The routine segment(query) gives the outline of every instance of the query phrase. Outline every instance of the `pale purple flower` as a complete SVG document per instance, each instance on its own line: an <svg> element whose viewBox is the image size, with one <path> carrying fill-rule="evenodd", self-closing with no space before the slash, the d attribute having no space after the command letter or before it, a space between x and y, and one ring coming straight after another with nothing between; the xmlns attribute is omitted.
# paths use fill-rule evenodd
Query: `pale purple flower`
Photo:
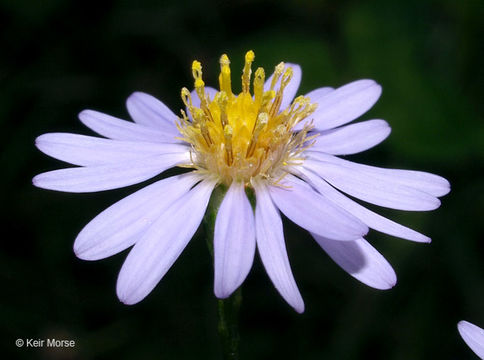
<svg viewBox="0 0 484 360"><path fill-rule="evenodd" d="M465 342L471 349L480 359L484 359L484 329L481 328L473 324L463 320L457 324L458 330L461 336Z"/></svg>
<svg viewBox="0 0 484 360"><path fill-rule="evenodd" d="M117 188L142 182L174 166L190 168L194 171L160 180L116 203L95 217L79 234L74 245L75 255L84 260L96 260L108 257L133 246L122 267L117 284L117 296L126 304L136 304L152 291L181 253L200 225L214 188L222 185L228 189L216 216L214 238L214 293L219 298L227 298L242 284L252 266L256 246L269 277L283 298L298 312L304 312L304 304L291 270L286 249L280 212L309 232L334 261L355 278L373 288L388 289L396 284L396 275L389 263L364 238L369 228L415 242L431 242L428 237L367 209L343 193L370 203L394 209L423 211L436 209L440 204L439 197L449 192L449 184L444 178L425 172L379 168L355 163L336 156L355 154L377 145L389 135L391 129L385 120L375 119L347 125L370 109L380 96L382 87L372 80L358 80L336 89L325 87L295 98L301 79L301 70L298 65L280 63L267 81L262 67L257 69L251 82L253 53L248 51L242 75L242 91L238 96L232 93L229 61L226 55L221 56L220 91L204 86L200 62L194 61L192 68L196 90L182 89L182 99L187 109L178 117L161 102L148 94L136 92L127 99L127 109L134 122L125 121L93 110L82 111L78 117L88 127L108 139L65 133L49 133L37 138L36 145L44 153L60 160L79 166L40 174L32 180L37 187L69 192L92 192ZM245 190L253 191L256 201L254 212Z"/></svg>

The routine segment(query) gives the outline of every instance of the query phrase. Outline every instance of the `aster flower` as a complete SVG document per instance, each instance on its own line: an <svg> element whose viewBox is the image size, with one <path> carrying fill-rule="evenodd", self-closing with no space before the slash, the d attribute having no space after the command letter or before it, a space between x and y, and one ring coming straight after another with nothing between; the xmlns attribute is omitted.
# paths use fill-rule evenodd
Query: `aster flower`
<svg viewBox="0 0 484 360"><path fill-rule="evenodd" d="M471 349L480 359L484 359L484 329L481 328L473 324L466 321L460 321L457 325L459 333L465 342Z"/></svg>
<svg viewBox="0 0 484 360"><path fill-rule="evenodd" d="M298 312L304 312L304 304L291 270L286 249L280 212L299 226L308 231L333 260L353 277L373 288L388 289L396 284L396 276L390 264L364 238L369 228L415 242L430 242L428 237L379 215L343 194L377 205L400 210L423 211L436 209L440 204L439 197L449 192L449 183L441 177L425 172L379 168L348 161L336 156L355 154L377 145L390 134L390 126L383 120L375 119L347 125L372 107L381 94L381 86L371 80L358 80L338 88L322 87L295 98L301 79L301 70L298 65L280 63L267 80L263 68L256 69L252 80L253 51L246 54L242 77L242 91L237 95L232 91L229 58L224 54L220 60L219 90L206 86L202 78L202 66L197 60L193 62L194 91L182 88L181 96L186 108L178 117L156 98L141 92L134 93L127 99L127 109L134 122L125 121L93 110L82 111L78 117L88 127L105 138L63 133L44 134L37 138L36 146L47 155L78 166L39 174L32 181L41 188L70 192L92 192L113 189L142 182L172 167L182 167L190 171L155 182L107 208L83 228L74 243L75 254L81 259L96 260L108 257L132 246L117 280L117 296L126 304L137 303L150 293L176 260L199 227L215 188L226 190L217 212L214 231L214 293L219 298L227 298L240 286L251 269L256 247L269 277L282 297ZM246 192L255 195L255 210Z"/></svg>

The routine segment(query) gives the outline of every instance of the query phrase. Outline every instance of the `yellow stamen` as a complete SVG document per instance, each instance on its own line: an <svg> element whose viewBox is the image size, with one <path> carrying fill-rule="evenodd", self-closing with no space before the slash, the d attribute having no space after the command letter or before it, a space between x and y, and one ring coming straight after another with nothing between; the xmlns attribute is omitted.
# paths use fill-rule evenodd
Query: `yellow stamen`
<svg viewBox="0 0 484 360"><path fill-rule="evenodd" d="M220 90L225 92L228 96L232 96L231 83L231 75L230 66L229 68L230 62L228 56L225 54L223 54L220 59L220 63L221 71L219 76L219 80Z"/></svg>
<svg viewBox="0 0 484 360"><path fill-rule="evenodd" d="M246 53L245 58L245 65L243 70L242 79L242 91L245 93L249 93L250 89L251 66L251 65L254 60L255 56L253 51L251 50Z"/></svg>
<svg viewBox="0 0 484 360"><path fill-rule="evenodd" d="M233 162L233 155L232 140L233 130L231 126L227 125L224 129L225 146L227 163L230 166Z"/></svg>
<svg viewBox="0 0 484 360"><path fill-rule="evenodd" d="M254 98L256 103L260 105L262 103L263 89L265 77L265 73L263 68L259 67L256 71L255 73L254 84L253 83L254 91Z"/></svg>

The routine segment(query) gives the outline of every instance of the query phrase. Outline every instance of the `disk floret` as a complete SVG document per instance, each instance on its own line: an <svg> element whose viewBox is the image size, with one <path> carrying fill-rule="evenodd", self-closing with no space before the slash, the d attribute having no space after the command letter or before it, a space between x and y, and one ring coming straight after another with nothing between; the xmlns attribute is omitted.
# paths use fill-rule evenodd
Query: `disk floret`
<svg viewBox="0 0 484 360"><path fill-rule="evenodd" d="M275 183L286 174L285 168L302 161L301 153L310 145L313 137L308 135L311 125L306 125L300 132L294 132L295 125L315 111L316 104L311 104L308 97L298 96L287 108L281 109L284 91L291 80L294 71L282 62L276 66L269 89L264 90L265 73L263 68L257 68L252 82L253 94L250 93L252 71L251 67L255 57L253 51L246 52L241 79L242 91L238 96L232 92L230 62L225 53L220 59L219 90L211 100L205 90L205 84L202 78L202 67L200 62L194 60L192 67L195 91L200 101L195 107L190 91L186 88L181 89L181 96L189 115L183 111L178 124L182 139L192 146L191 165L201 172L206 172L216 176L220 183L229 185L234 181L241 181L247 184L254 178L259 176Z"/></svg>

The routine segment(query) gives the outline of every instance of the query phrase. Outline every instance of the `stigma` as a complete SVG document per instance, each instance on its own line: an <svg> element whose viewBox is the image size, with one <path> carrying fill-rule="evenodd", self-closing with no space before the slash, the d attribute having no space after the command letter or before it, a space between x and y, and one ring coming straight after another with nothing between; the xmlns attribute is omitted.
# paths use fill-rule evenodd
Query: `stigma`
<svg viewBox="0 0 484 360"><path fill-rule="evenodd" d="M266 179L275 184L287 174L289 168L304 161L303 151L311 145L315 135L308 134L312 127L309 121L298 133L293 130L298 123L309 116L316 108L316 104L311 104L309 98L301 96L295 98L287 108L280 109L285 89L291 81L294 71L282 62L275 67L274 74L270 84L264 90L265 72L260 66L252 75L252 66L255 56L253 51L248 51L245 56L245 64L242 70L241 81L241 92L237 95L232 90L230 59L224 54L220 58L219 90L211 99L205 89L205 83L202 77L202 67L200 61L193 61L192 65L195 93L199 100L195 106L190 91L186 88L181 89L181 96L188 113L182 110L177 126L181 134L180 139L191 146L191 163L186 166L195 168L200 172L215 177L219 182L228 186L234 181L250 184L252 180L259 177Z"/></svg>

